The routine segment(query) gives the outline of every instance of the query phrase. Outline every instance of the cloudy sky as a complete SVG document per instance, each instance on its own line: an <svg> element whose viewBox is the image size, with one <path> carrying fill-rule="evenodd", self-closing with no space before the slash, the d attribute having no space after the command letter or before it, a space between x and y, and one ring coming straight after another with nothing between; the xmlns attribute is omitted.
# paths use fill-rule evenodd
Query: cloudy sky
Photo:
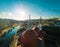
<svg viewBox="0 0 60 47"><path fill-rule="evenodd" d="M0 0L0 18L11 19L19 20L23 20L28 19L28 16L31 15L31 18L34 19L35 18L36 19L40 17L41 16L44 18L49 18L56 17L60 17L60 0Z"/></svg>

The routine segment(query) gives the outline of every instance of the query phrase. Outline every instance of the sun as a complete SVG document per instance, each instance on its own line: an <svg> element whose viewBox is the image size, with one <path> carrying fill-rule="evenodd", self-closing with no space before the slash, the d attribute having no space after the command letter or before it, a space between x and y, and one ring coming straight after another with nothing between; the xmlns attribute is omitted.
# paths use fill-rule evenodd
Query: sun
<svg viewBox="0 0 60 47"><path fill-rule="evenodd" d="M20 20L26 20L28 17L28 13L29 15L27 8L26 10L23 6L22 8L16 7L17 8L13 9L13 13L15 14L15 19Z"/></svg>
<svg viewBox="0 0 60 47"><path fill-rule="evenodd" d="M27 13L23 10L22 9L19 13L21 17L22 15L24 17L26 14Z"/></svg>
<svg viewBox="0 0 60 47"><path fill-rule="evenodd" d="M25 16L26 15L26 11L22 9L17 9L15 12L15 14L21 16Z"/></svg>
<svg viewBox="0 0 60 47"><path fill-rule="evenodd" d="M26 11L22 10L18 11L17 12L18 18L21 20L25 20L27 17Z"/></svg>

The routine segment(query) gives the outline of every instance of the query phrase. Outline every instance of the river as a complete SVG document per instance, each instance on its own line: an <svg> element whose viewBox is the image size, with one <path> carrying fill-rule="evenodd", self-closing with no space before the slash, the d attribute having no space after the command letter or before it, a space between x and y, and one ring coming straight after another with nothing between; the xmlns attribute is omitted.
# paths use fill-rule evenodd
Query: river
<svg viewBox="0 0 60 47"><path fill-rule="evenodd" d="M7 33L6 32L4 36L0 38L1 44L0 42L0 47L9 47L9 43L10 44L12 40L11 38L15 33L16 35L17 30L18 32L19 26L15 26L17 27L12 27L10 31L9 29Z"/></svg>

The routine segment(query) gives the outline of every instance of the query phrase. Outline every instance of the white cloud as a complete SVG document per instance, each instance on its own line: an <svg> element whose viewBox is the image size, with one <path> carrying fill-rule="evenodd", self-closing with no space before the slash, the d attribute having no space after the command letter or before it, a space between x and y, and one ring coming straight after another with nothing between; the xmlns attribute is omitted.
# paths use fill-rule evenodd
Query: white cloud
<svg viewBox="0 0 60 47"><path fill-rule="evenodd" d="M9 12L1 12L0 14L0 18L6 19L10 19L21 20L25 20L29 18L29 15L27 14L23 16L19 15L15 13ZM38 19L39 17L40 16L35 16L31 15L31 19Z"/></svg>
<svg viewBox="0 0 60 47"><path fill-rule="evenodd" d="M0 14L0 18L10 19L14 19L14 17L15 17L13 13L9 12L1 12Z"/></svg>
<svg viewBox="0 0 60 47"><path fill-rule="evenodd" d="M14 13L8 12L1 12L0 14L0 18L7 19L11 19L20 20L24 20L28 18L27 15L23 16L17 14L16 16Z"/></svg>

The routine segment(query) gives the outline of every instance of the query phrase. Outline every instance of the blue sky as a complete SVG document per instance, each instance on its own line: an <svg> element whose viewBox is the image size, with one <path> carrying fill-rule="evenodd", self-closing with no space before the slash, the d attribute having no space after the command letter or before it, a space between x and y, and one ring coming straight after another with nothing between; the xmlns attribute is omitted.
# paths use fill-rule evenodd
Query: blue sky
<svg viewBox="0 0 60 47"><path fill-rule="evenodd" d="M44 18L59 17L60 17L60 0L0 0L0 18L14 19L17 20L23 20L28 19L28 15L30 15L31 13L31 18L39 18L41 16ZM21 15L21 13L22 13L22 14Z"/></svg>

